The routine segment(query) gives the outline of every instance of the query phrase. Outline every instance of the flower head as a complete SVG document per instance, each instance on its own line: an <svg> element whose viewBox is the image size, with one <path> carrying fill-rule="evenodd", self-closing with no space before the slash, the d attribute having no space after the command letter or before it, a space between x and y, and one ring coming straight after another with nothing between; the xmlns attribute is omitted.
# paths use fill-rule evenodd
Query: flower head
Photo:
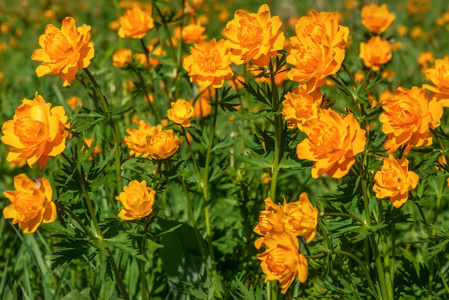
<svg viewBox="0 0 449 300"><path fill-rule="evenodd" d="M195 43L195 47L191 47L191 54L184 59L183 66L190 76L190 82L197 83L202 87L206 87L210 86L214 88L219 88L223 86L224 81L228 80L232 77L233 73L230 66L231 62L229 50L224 44L224 40L216 41L213 39L208 42L202 41Z"/></svg>
<svg viewBox="0 0 449 300"><path fill-rule="evenodd" d="M140 120L138 129L131 128L126 130L129 135L123 138L123 143L127 145L130 150L130 156L139 156L148 157L149 153L148 154L147 139L152 133L151 126L143 120Z"/></svg>
<svg viewBox="0 0 449 300"><path fill-rule="evenodd" d="M167 117L172 121L175 123L179 124L184 127L190 127L191 123L190 119L193 115L194 111L194 109L191 104L183 99L179 99L175 102L171 102L171 107L172 108L167 111Z"/></svg>
<svg viewBox="0 0 449 300"><path fill-rule="evenodd" d="M183 28L181 37L184 42L188 44L192 43L196 43L200 41L205 39L207 37L204 34L206 28L200 25L202 24L199 23L192 23Z"/></svg>
<svg viewBox="0 0 449 300"><path fill-rule="evenodd" d="M361 129L359 124L352 114L343 117L330 109L321 111L319 119L307 121L304 127L304 131L309 137L297 145L297 152L298 158L316 161L312 168L312 177L317 178L326 173L330 176L336 178L340 178L347 174L355 161L355 155L363 151L366 143L365 130Z"/></svg>
<svg viewBox="0 0 449 300"><path fill-rule="evenodd" d="M162 130L162 125L157 125L157 127L153 128L151 134L147 139L147 145L149 157L153 159L165 159L175 154L178 149L180 145L182 140L180 140L177 136L173 135L173 130Z"/></svg>
<svg viewBox="0 0 449 300"><path fill-rule="evenodd" d="M379 6L374 3L368 6L363 6L361 13L362 19L362 23L367 29L376 34L380 34L389 28L395 19L395 15L389 12L386 4Z"/></svg>
<svg viewBox="0 0 449 300"><path fill-rule="evenodd" d="M122 48L124 49L120 49L115 52L112 57L113 64L115 67L122 68L126 66L132 59L132 51L128 49Z"/></svg>
<svg viewBox="0 0 449 300"><path fill-rule="evenodd" d="M366 43L360 43L360 52L359 57L363 60L364 64L368 69L372 67L373 71L378 71L383 64L385 64L391 60L392 56L391 46L388 41L382 39L378 36L374 36Z"/></svg>
<svg viewBox="0 0 449 300"><path fill-rule="evenodd" d="M86 25L76 28L74 18L68 17L63 20L61 30L50 24L46 26L45 33L39 37L39 43L42 48L34 51L31 58L36 61L41 61L42 63L36 70L37 76L39 77L50 74L54 74L60 77L63 81L63 86L69 86L75 79L76 74L79 69L87 68L91 60L94 56L94 52L93 43L90 39L90 26Z"/></svg>
<svg viewBox="0 0 449 300"><path fill-rule="evenodd" d="M435 68L430 68L426 71L426 75L429 81L431 81L435 86L428 85L426 84L422 87L430 91L432 96L445 107L449 107L449 56L444 56L443 59L437 59L435 62Z"/></svg>
<svg viewBox="0 0 449 300"><path fill-rule="evenodd" d="M3 209L3 214L6 219L12 218L12 224L19 223L19 227L25 234L35 232L42 222L47 223L54 222L57 216L56 207L52 200L52 189L50 183L45 177L36 179L36 181L33 181L24 174L20 174L14 178L14 186L16 190L12 191L4 191L4 195L11 201L10 205Z"/></svg>
<svg viewBox="0 0 449 300"><path fill-rule="evenodd" d="M319 89L316 89L309 93L308 92L306 86L303 85L286 94L285 99L282 103L283 107L282 114L285 115L285 119L288 123L288 128L298 128L299 130L303 130L303 125L309 120L318 118L321 111L320 105L322 99L322 95Z"/></svg>
<svg viewBox="0 0 449 300"><path fill-rule="evenodd" d="M272 202L271 198L267 198L264 202L265 202L265 210L261 211L259 218L259 222L254 229L254 233L255 232L260 235L267 235L268 233L277 234L282 234L284 230L283 214L283 210L281 205L277 205Z"/></svg>
<svg viewBox="0 0 449 300"><path fill-rule="evenodd" d="M376 193L376 197L383 199L389 197L394 207L399 208L407 201L409 190L414 189L417 185L420 177L415 173L411 171L408 171L408 166L409 162L405 156L398 160L397 161L391 153L388 158L383 158L383 165L381 170L376 172L374 177L375 183L372 190Z"/></svg>
<svg viewBox="0 0 449 300"><path fill-rule="evenodd" d="M234 19L228 22L224 30L224 34L227 38L225 45L231 49L232 55L231 57L233 62L239 65L250 61L259 66L265 66L269 64L271 57L276 56L278 50L282 50L284 45L285 38L283 33L280 29L282 22L278 16L271 17L269 6L265 4L259 8L257 14L252 13L248 13L242 10L235 11Z"/></svg>
<svg viewBox="0 0 449 300"><path fill-rule="evenodd" d="M0 138L4 144L11 146L10 152L8 154L7 161L11 162L20 159L26 159L29 166L31 167L38 162L39 169L43 169L51 156L55 156L64 151L67 132L65 132L65 123L68 121L63 106L58 106L51 108L51 103L46 103L44 99L36 93L34 100L26 99L22 100L22 104L16 109L13 119L3 123L2 130L5 135Z"/></svg>
<svg viewBox="0 0 449 300"><path fill-rule="evenodd" d="M135 38L142 39L150 29L154 28L154 21L152 17L152 13L151 9L147 10L142 10L139 6L135 6L127 10L124 15L119 18L120 27L118 33L120 37L125 38Z"/></svg>
<svg viewBox="0 0 449 300"><path fill-rule="evenodd" d="M153 207L155 200L155 191L147 186L147 181L138 182L137 180L132 180L128 185L124 187L124 192L122 192L115 198L122 203L122 208L119 214L119 217L124 220L133 220L137 219L142 218L149 215L153 209Z"/></svg>
<svg viewBox="0 0 449 300"><path fill-rule="evenodd" d="M283 219L285 224L285 229L291 232L296 236L303 236L306 240L308 244L315 236L318 223L318 209L312 206L308 197L307 193L302 193L298 201L290 203L284 203L283 209L284 213Z"/></svg>

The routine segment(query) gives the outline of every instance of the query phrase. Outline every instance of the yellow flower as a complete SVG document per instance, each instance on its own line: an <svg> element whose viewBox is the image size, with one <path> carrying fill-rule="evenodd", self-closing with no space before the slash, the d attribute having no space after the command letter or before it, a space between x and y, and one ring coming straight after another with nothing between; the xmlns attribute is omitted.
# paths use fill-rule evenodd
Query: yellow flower
<svg viewBox="0 0 449 300"><path fill-rule="evenodd" d="M191 123L190 119L193 115L194 111L194 109L191 104L183 99L179 99L175 102L171 102L171 107L172 108L167 111L167 115L168 119L169 119L175 123L179 124L184 127L190 127Z"/></svg>
<svg viewBox="0 0 449 300"><path fill-rule="evenodd" d="M282 234L284 230L283 214L283 210L281 205L277 205L272 202L271 198L267 198L264 202L265 202L265 210L260 212L259 218L259 222L254 229L254 233L255 232L260 235L267 235L268 233L277 234Z"/></svg>
<svg viewBox="0 0 449 300"><path fill-rule="evenodd" d="M39 39L39 43L42 48L34 51L31 58L34 60L43 62L36 70L37 76L39 77L50 74L58 75L63 81L63 86L69 86L75 79L76 74L79 69L88 68L90 61L94 56L94 52L93 43L90 39L90 26L86 25L76 28L74 18L68 17L63 20L61 30L50 24L45 28L45 34L41 35Z"/></svg>
<svg viewBox="0 0 449 300"><path fill-rule="evenodd" d="M70 96L66 101L67 106L72 110L75 110L82 105L82 101L80 97L76 96Z"/></svg>
<svg viewBox="0 0 449 300"><path fill-rule="evenodd" d="M134 156L138 157L139 156L148 157L149 153L148 154L147 139L152 133L151 128L149 124L142 120L140 120L138 129L127 129L128 136L124 137L123 143L127 145L130 150L130 156Z"/></svg>
<svg viewBox="0 0 449 300"><path fill-rule="evenodd" d="M0 138L4 144L11 146L10 150L7 157L7 161L11 162L20 159L26 159L29 166L31 167L38 162L39 169L43 169L51 156L55 156L64 151L67 132L65 132L65 124L67 121L67 117L62 106L58 106L51 108L51 103L46 103L44 99L36 93L34 100L23 99L21 105L16 109L13 119L3 123L2 130L5 135Z"/></svg>
<svg viewBox="0 0 449 300"><path fill-rule="evenodd" d="M423 87L431 92L431 96L445 107L449 107L449 56L444 56L443 59L437 59L435 62L435 67L431 68L426 71L426 75L429 81L431 81L435 86L424 84Z"/></svg>
<svg viewBox="0 0 449 300"><path fill-rule="evenodd" d="M376 34L381 34L390 27L392 23L395 19L395 15L389 12L386 4L379 6L374 3L368 6L363 6L361 13L362 19L362 23L367 29Z"/></svg>
<svg viewBox="0 0 449 300"><path fill-rule="evenodd" d="M127 10L124 15L119 18L120 27L118 33L120 37L125 38L135 38L142 39L150 29L154 28L154 21L152 17L151 7L148 11L142 10L139 6L135 6Z"/></svg>
<svg viewBox="0 0 449 300"><path fill-rule="evenodd" d="M182 33L182 39L185 43L189 44L192 43L196 43L202 40L203 40L207 37L204 33L206 28L202 26L201 25L200 23L194 24L196 23L192 23L183 28Z"/></svg>
<svg viewBox="0 0 449 300"><path fill-rule="evenodd" d="M115 67L122 68L128 64L132 59L132 51L128 49L123 49L120 49L115 52L112 57L113 64Z"/></svg>
<svg viewBox="0 0 449 300"><path fill-rule="evenodd" d="M374 36L366 43L361 43L360 48L360 52L359 57L363 60L364 64L367 68L372 68L373 71L379 71L381 66L391 60L392 56L391 46L387 40L383 40L378 36Z"/></svg>
<svg viewBox="0 0 449 300"><path fill-rule="evenodd" d="M352 166L355 162L355 156L363 151L366 143L365 130L360 129L360 125L351 113L344 118L332 110L328 109L321 112L319 119L307 121L304 127L304 131L309 137L297 145L297 154L299 159L307 159L315 162L312 168L312 177L317 178L326 173L330 176L336 178L340 178L347 174Z"/></svg>
<svg viewBox="0 0 449 300"><path fill-rule="evenodd" d="M33 181L24 174L20 174L14 178L14 183L15 191L3 191L4 195L11 201L10 205L4 208L3 213L5 219L13 219L11 224L19 224L20 229L26 234L35 232L42 222L47 223L54 222L57 215L56 207L52 200L52 189L50 183L45 177L41 178L36 178L36 181Z"/></svg>
<svg viewBox="0 0 449 300"><path fill-rule="evenodd" d="M291 203L285 203L285 198L283 207L284 213L283 217L284 225L285 229L291 232L296 236L303 236L309 244L315 236L318 222L318 209L312 206L309 200L307 193L302 193L298 201Z"/></svg>
<svg viewBox="0 0 449 300"><path fill-rule="evenodd" d="M208 99L204 97L200 97L195 103L194 106L194 110L193 117L196 118L204 118L211 114L212 110L212 106L209 103ZM192 104L193 103L193 99L189 102Z"/></svg>
<svg viewBox="0 0 449 300"><path fill-rule="evenodd" d="M157 127L153 128L151 134L147 139L147 145L148 149L149 157L153 159L165 159L175 154L179 147L182 141L178 137L173 135L173 130L162 130L162 125L157 125Z"/></svg>
<svg viewBox="0 0 449 300"><path fill-rule="evenodd" d="M266 251L256 256L261 262L262 271L267 275L265 282L277 280L281 283L282 288L281 293L285 294L297 275L300 282L306 282L308 271L308 266L307 261L303 255L299 253L299 245L296 237L287 231L282 234L269 235L259 238L256 242L256 248L258 249L263 246L269 247Z"/></svg>
<svg viewBox="0 0 449 300"><path fill-rule="evenodd" d="M265 66L269 64L270 58L276 56L278 50L282 50L285 38L283 33L280 29L282 22L278 16L271 17L269 6L265 4L259 8L257 14L252 13L248 13L242 10L235 11L234 19L228 22L224 31L224 34L227 38L225 45L231 49L232 54L231 58L234 63L239 65L250 61L259 66Z"/></svg>
<svg viewBox="0 0 449 300"><path fill-rule="evenodd" d="M399 208L407 201L409 190L414 189L417 185L420 177L415 173L411 171L408 171L408 166L409 162L405 156L398 160L397 161L391 153L388 158L383 158L383 165L381 170L376 172L374 177L375 183L372 190L376 193L376 197L383 199L384 198L389 198L395 208Z"/></svg>
<svg viewBox="0 0 449 300"><path fill-rule="evenodd" d="M233 74L230 66L231 62L229 50L224 44L224 39L217 42L213 38L210 42L202 41L195 43L195 47L191 47L191 54L184 59L183 64L184 69L188 72L191 82L200 84L198 85L204 88L210 86L214 88L219 88L223 86L224 81L231 79Z"/></svg>
<svg viewBox="0 0 449 300"><path fill-rule="evenodd" d="M124 187L124 192L122 192L115 198L122 203L122 208L118 216L124 220L133 220L141 218L147 216L152 212L155 201L155 191L147 186L147 181L138 182L137 180L132 180L128 185Z"/></svg>
<svg viewBox="0 0 449 300"><path fill-rule="evenodd" d="M400 25L397 29L397 33L401 36L405 36L403 35L407 34L408 30L408 27L404 25Z"/></svg>
<svg viewBox="0 0 449 300"><path fill-rule="evenodd" d="M282 114L285 114L285 119L288 123L288 128L297 128L302 131L303 129L303 125L309 120L318 118L321 111L320 105L322 99L322 95L319 89L316 89L309 93L304 85L302 85L285 95L285 100L282 102L283 106Z"/></svg>
<svg viewBox="0 0 449 300"><path fill-rule="evenodd" d="M382 104L385 112L380 115L379 119L383 124L382 130L392 140L390 150L395 151L400 145L409 145L417 147L430 145L432 141L432 136L428 128L434 129L440 125L440 119L443 113L443 106L435 100L429 102L427 93L422 88L414 87L410 90L400 87L395 92L395 98L384 100Z"/></svg>

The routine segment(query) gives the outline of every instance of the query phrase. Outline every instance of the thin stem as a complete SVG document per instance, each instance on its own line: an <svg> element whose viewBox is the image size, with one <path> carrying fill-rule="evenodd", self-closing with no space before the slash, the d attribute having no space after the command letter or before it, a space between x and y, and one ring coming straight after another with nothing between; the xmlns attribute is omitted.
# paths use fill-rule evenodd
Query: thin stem
<svg viewBox="0 0 449 300"><path fill-rule="evenodd" d="M386 230L384 227L381 231L381 235L382 247L384 259L384 271L386 275L386 281L390 283L388 286L388 291L390 299L394 299L394 295L393 286L391 283L391 276L390 261L389 248L387 235ZM383 210L382 201L381 199L378 199L378 207L379 219L380 223L384 223L384 214Z"/></svg>
<svg viewBox="0 0 449 300"><path fill-rule="evenodd" d="M60 203L57 203L57 206L64 211L69 214L72 218L76 220L79 225L81 226L84 231L90 238L95 239L97 238L91 233L91 232L84 224L80 218L71 210Z"/></svg>
<svg viewBox="0 0 449 300"><path fill-rule="evenodd" d="M353 93L342 83L338 79L331 75L330 75L326 78L328 78L332 81L337 84L337 86L341 88L351 99L356 110L357 110L358 114L361 118L362 114L362 112Z"/></svg>
<svg viewBox="0 0 449 300"><path fill-rule="evenodd" d="M270 197L274 202L276 199L276 194L277 178L279 169L280 151L281 145L282 123L282 117L279 113L275 117L275 144L273 164L272 175L270 190ZM270 65L271 79L273 111L277 111L279 106L279 96L275 82L275 78L274 69L272 62L270 60Z"/></svg>
<svg viewBox="0 0 449 300"><path fill-rule="evenodd" d="M112 254L109 248L106 248L106 249L108 253L108 258L112 266L115 276L116 279L122 294L125 300L130 300L130 298L125 285L122 279L119 271L116 264Z"/></svg>
<svg viewBox="0 0 449 300"><path fill-rule="evenodd" d="M163 26L165 33L166 31L167 37L169 42L172 55L175 62L177 61L177 55L176 57L175 47L174 47L170 32L168 28L168 26L164 16L162 14L155 1L153 0L152 6L156 9L157 13L161 19Z"/></svg>
<svg viewBox="0 0 449 300"><path fill-rule="evenodd" d="M194 166L199 178L201 185L204 186L204 184L202 178L201 173L198 166L192 149L189 141L188 140L185 129L181 125L181 131L186 141L187 147L191 155Z"/></svg>
<svg viewBox="0 0 449 300"><path fill-rule="evenodd" d="M142 300L147 300L148 298L148 291L146 278L145 267L145 262L138 259L137 260L139 266L140 278L141 292ZM141 248L140 250L142 254L145 258L147 258L146 253L146 241L148 229L150 223L148 219L146 219L143 232Z"/></svg>
<svg viewBox="0 0 449 300"><path fill-rule="evenodd" d="M343 68L350 78L354 86L356 86L356 81L354 76L350 71L347 66L343 63L342 62L342 66Z"/></svg>

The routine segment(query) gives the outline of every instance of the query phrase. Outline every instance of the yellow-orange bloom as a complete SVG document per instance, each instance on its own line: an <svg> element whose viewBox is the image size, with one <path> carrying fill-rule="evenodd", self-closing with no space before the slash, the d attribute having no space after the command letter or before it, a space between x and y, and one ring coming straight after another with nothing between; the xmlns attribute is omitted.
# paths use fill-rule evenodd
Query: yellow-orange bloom
<svg viewBox="0 0 449 300"><path fill-rule="evenodd" d="M269 6L265 4L259 8L257 14L252 13L248 13L242 10L235 11L234 19L228 22L224 30L224 34L227 38L225 45L231 49L232 54L231 58L234 63L239 65L250 61L259 66L265 66L269 64L270 58L276 56L278 50L282 50L285 38L283 33L280 29L282 22L278 16L271 17Z"/></svg>
<svg viewBox="0 0 449 300"><path fill-rule="evenodd" d="M45 177L41 178L36 178L36 181L33 181L24 174L20 174L14 178L14 183L15 191L3 191L4 195L11 201L10 205L4 208L3 214L6 219L13 219L11 224L19 224L20 229L26 234L35 232L42 222L47 223L54 222L57 215L56 207L52 200L52 189L50 183Z"/></svg>
<svg viewBox="0 0 449 300"><path fill-rule="evenodd" d="M365 66L372 69L374 71L378 71L382 65L390 61L392 56L391 46L387 40L383 40L378 36L374 36L366 43L360 43L360 52L359 56L363 61Z"/></svg>
<svg viewBox="0 0 449 300"><path fill-rule="evenodd" d="M443 59L437 59L435 62L435 67L431 68L426 71L426 75L429 81L431 81L435 86L425 84L423 87L431 92L431 96L445 107L449 107L449 56L444 56Z"/></svg>
<svg viewBox="0 0 449 300"><path fill-rule="evenodd" d="M285 114L285 119L288 123L288 128L298 128L299 130L303 130L303 125L309 120L318 118L321 111L320 105L322 99L322 95L319 89L316 89L309 93L304 85L302 85L285 95L285 100L282 102L283 106L282 114Z"/></svg>
<svg viewBox="0 0 449 300"><path fill-rule="evenodd" d="M12 120L5 122L2 127L4 135L0 138L4 144L11 146L10 151L7 156L7 161L11 162L19 159L26 159L29 166L32 167L37 162L39 169L43 169L51 156L55 156L63 152L66 146L65 142L67 134L65 131L65 123L68 121L63 106L58 106L51 108L51 103L46 103L44 99L36 93L34 100L23 99L21 105L15 109L15 114Z"/></svg>
<svg viewBox="0 0 449 300"><path fill-rule="evenodd" d="M66 101L67 106L72 110L76 110L78 107L82 105L82 101L80 97L76 96L70 96Z"/></svg>
<svg viewBox="0 0 449 300"><path fill-rule="evenodd" d="M171 102L171 107L172 108L167 111L167 117L172 121L184 127L190 127L191 123L191 122L190 118L193 116L194 110L193 106L188 102L183 99L179 99L175 102Z"/></svg>
<svg viewBox="0 0 449 300"><path fill-rule="evenodd" d="M303 192L300 196L299 201L294 202L290 203L285 203L285 198L283 207L284 213L283 217L284 225L285 229L291 232L296 236L303 236L309 244L315 236L318 223L318 209L312 206L309 200L307 193Z"/></svg>
<svg viewBox="0 0 449 300"><path fill-rule="evenodd" d="M400 160L396 160L391 153L388 158L384 158L383 161L382 169L376 172L374 177L375 183L372 190L376 193L376 197L383 199L384 198L389 198L395 208L399 208L407 201L409 190L414 189L417 185L420 177L415 173L411 171L408 171L408 166L409 162L404 155Z"/></svg>
<svg viewBox="0 0 449 300"><path fill-rule="evenodd" d="M153 128L151 135L147 139L147 145L150 158L155 159L165 159L175 154L179 147L182 141L177 136L173 135L173 130L162 130L162 125L157 125L157 127Z"/></svg>
<svg viewBox="0 0 449 300"><path fill-rule="evenodd" d="M139 156L148 157L147 138L152 134L151 125L140 119L138 129L132 129L134 128L127 129L128 136L124 137L123 143L127 145L130 150L130 156Z"/></svg>
<svg viewBox="0 0 449 300"><path fill-rule="evenodd" d="M192 23L183 28L182 33L182 39L185 43L189 44L192 43L196 43L202 40L203 40L207 37L204 33L206 28L202 26L201 25L200 23L194 24L196 23Z"/></svg>
<svg viewBox="0 0 449 300"><path fill-rule="evenodd" d="M266 251L256 256L261 262L261 268L266 275L265 282L277 280L281 283L282 288L281 293L285 294L297 275L300 282L306 282L308 271L308 266L307 261L303 255L299 253L299 246L297 238L287 231L280 235L269 235L259 238L256 242L256 248L263 246L269 247Z"/></svg>
<svg viewBox="0 0 449 300"><path fill-rule="evenodd" d="M219 88L223 86L223 82L232 78L233 72L230 66L231 62L229 49L224 44L224 40L219 40L217 43L215 39L213 39L208 42L202 41L195 43L195 47L191 47L191 54L184 59L183 64L184 69L187 70L190 77L190 81L194 83L198 83L200 87L206 87L210 86L214 88Z"/></svg>
<svg viewBox="0 0 449 300"><path fill-rule="evenodd" d="M115 67L122 68L128 64L132 59L132 51L128 49L122 48L124 49L120 49L115 52L112 57L113 64Z"/></svg>
<svg viewBox="0 0 449 300"><path fill-rule="evenodd" d="M149 187L147 187L147 181L138 182L137 180L132 180L128 185L124 187L124 192L122 192L115 198L122 203L122 208L118 216L124 220L133 220L141 218L147 216L152 212L155 201L155 191Z"/></svg>
<svg viewBox="0 0 449 300"><path fill-rule="evenodd" d="M152 13L151 8L147 11L148 10L142 10L139 6L135 6L127 10L124 15L119 18L120 27L118 33L120 37L125 38L135 38L142 39L150 29L154 28L154 21L152 17Z"/></svg>
<svg viewBox="0 0 449 300"><path fill-rule="evenodd" d="M282 234L284 230L283 214L283 210L281 205L277 205L272 202L271 198L267 198L264 202L265 202L265 210L261 211L259 217L259 222L254 229L254 233L255 232L260 235L267 235L268 233L277 234Z"/></svg>
<svg viewBox="0 0 449 300"><path fill-rule="evenodd" d="M204 118L211 114L212 110L212 106L210 104L208 99L204 97L200 97L195 103L194 106L194 110L193 117L196 118ZM191 104L193 103L193 100L190 100Z"/></svg>
<svg viewBox="0 0 449 300"><path fill-rule="evenodd" d="M395 19L395 15L389 12L386 4L379 6L374 3L368 6L363 6L361 13L362 19L362 23L367 29L376 34L380 34L389 28Z"/></svg>
<svg viewBox="0 0 449 300"><path fill-rule="evenodd" d="M34 51L31 58L36 61L41 61L42 63L36 70L37 76L39 77L50 74L54 74L60 77L63 81L63 86L69 86L75 79L76 74L79 69L87 68L91 60L94 56L94 52L93 43L90 39L90 31L91 27L85 24L81 27L76 27L74 19L70 17L63 19L61 30L50 24L46 26L45 33L39 37L39 43L42 48Z"/></svg>
<svg viewBox="0 0 449 300"><path fill-rule="evenodd" d="M330 176L336 178L340 178L347 174L352 166L355 162L355 156L363 151L366 143L365 130L360 129L360 126L352 113L344 117L329 109L321 112L319 119L307 121L304 127L304 131L309 137L297 145L297 154L299 159L307 159L315 162L312 168L312 177L317 178L326 173Z"/></svg>
<svg viewBox="0 0 449 300"><path fill-rule="evenodd" d="M410 90L400 87L395 92L395 97L392 99L387 99L383 101L382 106L385 112L380 115L379 119L383 124L382 130L392 141L391 148L392 152L402 145L409 145L417 147L430 145L432 141L432 136L428 128L434 129L440 125L440 119L443 113L443 106L435 100L429 102L427 93L422 88L414 87Z"/></svg>

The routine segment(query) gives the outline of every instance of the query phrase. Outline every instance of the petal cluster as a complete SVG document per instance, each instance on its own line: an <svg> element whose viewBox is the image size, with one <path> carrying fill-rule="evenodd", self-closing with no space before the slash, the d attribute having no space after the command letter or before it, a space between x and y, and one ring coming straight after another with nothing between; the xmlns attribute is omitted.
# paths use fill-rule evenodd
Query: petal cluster
<svg viewBox="0 0 449 300"><path fill-rule="evenodd" d="M129 185L124 187L124 192L122 192L115 198L122 203L122 208L119 214L119 217L124 220L133 220L145 217L151 213L155 200L155 191L147 186L147 182L145 181L140 182L136 180L134 180L129 183Z"/></svg>
<svg viewBox="0 0 449 300"><path fill-rule="evenodd" d="M76 74L79 69L87 68L91 60L94 56L94 52L93 43L90 39L90 26L86 25L77 28L73 18L68 17L63 20L61 30L52 25L47 25L45 32L39 39L39 43L42 49L36 49L32 55L32 59L36 61L41 61L42 63L36 70L37 76L39 77L50 74L54 74L60 77L63 81L63 86L69 86L75 79Z"/></svg>
<svg viewBox="0 0 449 300"><path fill-rule="evenodd" d="M386 4L379 6L374 3L368 6L364 6L361 11L362 23L367 29L376 34L380 34L389 28L395 19L395 15L389 12L388 8Z"/></svg>
<svg viewBox="0 0 449 300"><path fill-rule="evenodd" d="M38 95L36 91L35 99L31 100L27 99L22 100L22 104L15 109L15 114L12 119L4 123L2 127L3 135L1 139L4 144L11 146L10 150L7 156L7 161L26 160L31 168L36 162L39 166L39 169L43 169L51 156L55 156L63 152L66 146L65 143L67 134L65 130L65 123L68 121L63 106L58 106L51 108L51 103L46 103L42 96Z"/></svg>
<svg viewBox="0 0 449 300"><path fill-rule="evenodd" d="M449 107L449 56L446 56L442 59L437 59L435 62L435 67L431 68L426 71L426 75L429 81L431 81L435 86L428 85L426 84L422 87L430 91L435 100L441 103L445 107Z"/></svg>
<svg viewBox="0 0 449 300"><path fill-rule="evenodd" d="M278 16L271 17L269 6L265 4L259 8L257 14L246 12L242 10L235 11L234 19L228 22L224 30L224 34L227 38L225 45L231 49L232 54L231 59L237 65L245 63L250 61L259 66L268 66L271 57L276 56L278 50L283 49L285 38L283 33L280 29L282 22Z"/></svg>
<svg viewBox="0 0 449 300"><path fill-rule="evenodd" d="M183 99L179 99L175 102L171 102L171 107L172 108L167 111L167 117L172 121L184 127L190 127L191 123L191 122L190 118L193 116L194 110L193 106L188 102Z"/></svg>
<svg viewBox="0 0 449 300"><path fill-rule="evenodd" d="M20 229L26 234L35 232L42 222L46 223L55 222L57 214L55 203L52 200L52 188L47 178L38 178L34 182L24 174L20 174L14 178L15 191L4 191L4 195L11 201L10 205L4 208L3 213L4 217L8 219L12 219L12 224L19 224Z"/></svg>
<svg viewBox="0 0 449 300"><path fill-rule="evenodd" d="M363 60L364 64L367 68L371 68L375 71L379 71L382 65L390 61L392 57L392 48L390 44L387 40L383 40L378 36L374 36L366 43L360 43L360 52L359 57Z"/></svg>
<svg viewBox="0 0 449 300"><path fill-rule="evenodd" d="M409 162L405 156L398 160L395 159L391 153L388 158L383 159L383 164L381 170L376 172L374 177L375 183L372 190L376 193L376 197L383 199L384 198L389 198L395 208L399 208L407 201L409 190L414 189L417 185L420 177L415 173L411 171L408 171L408 166Z"/></svg>
<svg viewBox="0 0 449 300"><path fill-rule="evenodd" d="M143 10L138 6L128 9L119 19L120 26L118 33L120 37L125 38L135 38L139 39L143 38L150 29L154 28L154 21L152 17L152 13L151 9L147 10Z"/></svg>
<svg viewBox="0 0 449 300"><path fill-rule="evenodd" d="M309 120L318 119L321 111L320 104L321 106L322 95L319 89L316 89L309 93L305 85L302 85L290 92L285 95L285 99L282 103L283 105L282 114L285 115L285 119L288 123L288 128L297 128L302 131L303 129L303 125Z"/></svg>
<svg viewBox="0 0 449 300"><path fill-rule="evenodd" d="M132 59L132 51L128 49L123 48L118 50L113 54L112 58L113 64L115 67L122 68L126 66Z"/></svg>

